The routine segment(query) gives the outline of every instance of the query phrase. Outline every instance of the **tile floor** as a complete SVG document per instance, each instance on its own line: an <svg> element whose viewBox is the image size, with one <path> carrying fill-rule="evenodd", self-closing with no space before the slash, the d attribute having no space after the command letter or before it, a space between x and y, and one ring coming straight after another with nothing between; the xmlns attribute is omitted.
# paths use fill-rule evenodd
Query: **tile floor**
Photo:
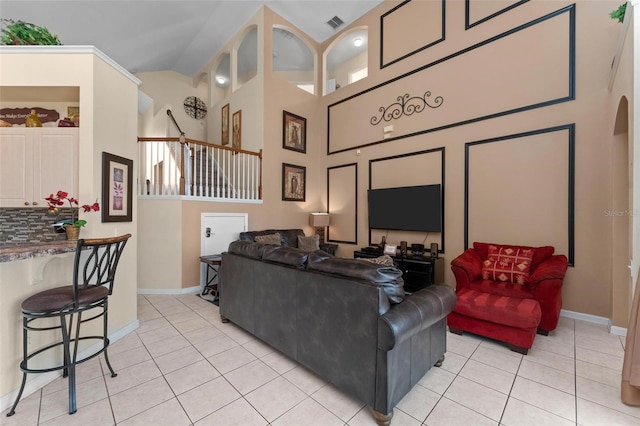
<svg viewBox="0 0 640 426"><path fill-rule="evenodd" d="M111 378L101 356L84 364L78 371L78 413L68 416L66 380L59 378L22 401L13 417L0 416L1 425L170 425L250 425L299 426L303 425L346 426L375 425L369 408L347 396L315 375L233 325L221 323L217 307L193 294L176 296L160 295L138 296L139 329L113 344L109 350L110 359L119 376ZM470 335L458 336L447 332L448 351L442 368L433 368L396 407L393 426L482 425L585 425L640 425L640 408L623 405L618 397L624 339L607 333L604 326L562 318L558 329L549 336L537 336L534 346L526 357L512 352L499 343Z"/></svg>

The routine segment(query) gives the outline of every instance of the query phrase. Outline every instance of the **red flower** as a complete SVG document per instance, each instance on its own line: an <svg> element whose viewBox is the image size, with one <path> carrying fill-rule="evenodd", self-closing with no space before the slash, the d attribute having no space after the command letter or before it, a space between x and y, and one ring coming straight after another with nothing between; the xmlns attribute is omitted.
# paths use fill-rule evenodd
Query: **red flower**
<svg viewBox="0 0 640 426"><path fill-rule="evenodd" d="M54 212L58 211L58 206L63 206L66 200L72 209L72 221L75 226L83 226L87 222L84 220L78 220L78 209L73 208L74 205L79 205L78 200L73 197L68 197L69 193L62 191L57 191L56 195L52 194L45 199L48 203L48 207L49 211ZM83 212L99 211L100 209L98 202L96 202L92 205L82 205Z"/></svg>

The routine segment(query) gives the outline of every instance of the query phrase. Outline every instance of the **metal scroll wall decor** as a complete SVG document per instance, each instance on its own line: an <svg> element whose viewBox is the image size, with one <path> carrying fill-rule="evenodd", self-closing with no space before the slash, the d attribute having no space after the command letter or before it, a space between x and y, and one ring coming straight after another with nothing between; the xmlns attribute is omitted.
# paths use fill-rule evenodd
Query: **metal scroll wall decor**
<svg viewBox="0 0 640 426"><path fill-rule="evenodd" d="M377 110L381 113L381 116L371 116L370 123L375 126L383 121L389 122L393 119L398 119L404 115L409 116L415 113L420 113L427 107L434 109L439 107L444 103L444 99L441 95L431 99L431 91L426 91L422 97L418 96L410 97L408 93L398 97L396 102L386 107L382 106Z"/></svg>

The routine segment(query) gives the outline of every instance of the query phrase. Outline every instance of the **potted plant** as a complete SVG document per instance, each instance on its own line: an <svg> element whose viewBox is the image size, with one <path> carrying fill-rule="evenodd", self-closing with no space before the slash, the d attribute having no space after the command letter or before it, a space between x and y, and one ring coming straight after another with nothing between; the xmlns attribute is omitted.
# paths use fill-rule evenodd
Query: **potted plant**
<svg viewBox="0 0 640 426"><path fill-rule="evenodd" d="M16 21L12 19L2 18L0 21L3 27L0 31L0 42L5 45L62 45L57 35L51 34L47 28L43 27L20 20Z"/></svg>
<svg viewBox="0 0 640 426"><path fill-rule="evenodd" d="M618 20L619 23L622 23L624 21L624 17L626 12L626 2L622 4L615 10L613 11L608 15L612 18L610 19Z"/></svg>
<svg viewBox="0 0 640 426"><path fill-rule="evenodd" d="M84 226L87 222L87 221L78 217L80 208L74 207L79 205L78 200L73 197L69 197L69 193L62 191L57 191L56 195L52 194L45 199L48 203L49 212L57 212L60 206L64 206L65 202L68 202L72 210L72 216L70 220L66 220L64 225L68 240L78 240L80 228ZM84 212L99 211L100 207L98 202L96 202L92 205L85 204L81 206Z"/></svg>

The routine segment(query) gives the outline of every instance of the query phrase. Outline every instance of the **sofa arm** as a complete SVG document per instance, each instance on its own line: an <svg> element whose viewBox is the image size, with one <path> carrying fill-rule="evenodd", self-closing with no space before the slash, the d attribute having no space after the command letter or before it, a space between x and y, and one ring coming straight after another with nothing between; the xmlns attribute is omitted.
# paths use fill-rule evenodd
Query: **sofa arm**
<svg viewBox="0 0 640 426"><path fill-rule="evenodd" d="M457 298L453 289L445 284L438 284L429 286L414 293L401 303L394 305L383 315L378 318L378 348L388 352L401 342L410 338L448 315L454 308Z"/></svg>
<svg viewBox="0 0 640 426"><path fill-rule="evenodd" d="M482 259L476 250L472 249L468 249L457 257L451 261L451 268L456 279L456 290L458 291L462 288L468 287L471 282L481 279L482 273Z"/></svg>
<svg viewBox="0 0 640 426"><path fill-rule="evenodd" d="M531 275L529 285L533 290L535 299L539 302L542 313L541 321L538 328L547 332L554 330L557 326L562 306L562 286L564 277L568 266L567 259L564 255L555 255L547 259L540 264Z"/></svg>
<svg viewBox="0 0 640 426"><path fill-rule="evenodd" d="M530 276L529 281L529 286L534 287L544 280L551 280L556 279L563 280L568 266L568 261L565 255L553 255L540 263Z"/></svg>

